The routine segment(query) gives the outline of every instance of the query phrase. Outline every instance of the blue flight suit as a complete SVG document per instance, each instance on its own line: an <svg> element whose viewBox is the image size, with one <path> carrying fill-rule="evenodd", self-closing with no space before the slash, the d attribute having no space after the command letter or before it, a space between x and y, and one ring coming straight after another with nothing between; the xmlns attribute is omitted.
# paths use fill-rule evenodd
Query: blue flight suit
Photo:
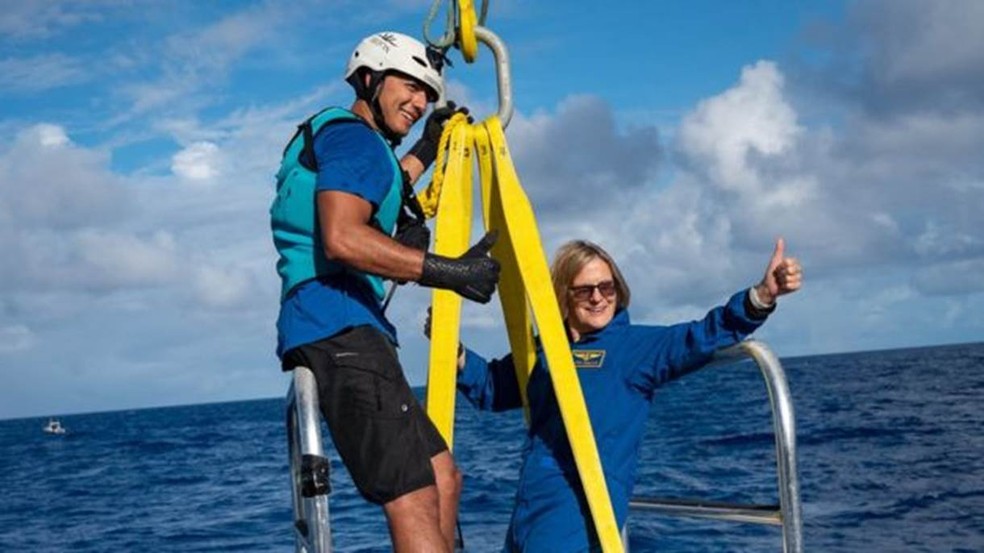
<svg viewBox="0 0 984 553"><path fill-rule="evenodd" d="M733 295L725 305L714 308L701 320L667 326L632 325L627 310L618 310L606 328L585 335L571 346L618 526L624 528L637 470L638 450L656 387L704 366L716 350L737 344L762 324L766 318L753 318L746 290ZM530 409L530 421L512 519L506 541L506 551L555 552L587 551L599 547L565 430L544 357L541 349L527 386ZM458 377L458 389L479 409L498 411L523 407L511 355L491 362L468 350L465 365Z"/></svg>

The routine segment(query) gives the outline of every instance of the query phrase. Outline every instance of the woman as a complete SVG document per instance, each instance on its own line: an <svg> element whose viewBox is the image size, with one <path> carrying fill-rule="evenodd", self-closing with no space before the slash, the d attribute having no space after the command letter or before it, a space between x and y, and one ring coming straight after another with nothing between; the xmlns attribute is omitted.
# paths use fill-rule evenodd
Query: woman
<svg viewBox="0 0 984 553"><path fill-rule="evenodd" d="M760 326L775 307L775 298L799 289L803 272L797 260L784 257L784 242L779 239L762 281L754 287L734 294L725 305L715 307L701 320L666 326L631 325L628 312L630 290L615 261L599 246L579 239L561 246L551 268L553 284L564 319L618 525L624 527L635 478L640 441L656 387L704 366L716 350L738 343ZM526 389L531 414L517 494L506 542L506 551L561 552L589 551L599 547L578 476L542 351L540 351ZM458 389L478 408L496 411L520 408L522 404L511 356L489 361L467 349L459 358Z"/></svg>

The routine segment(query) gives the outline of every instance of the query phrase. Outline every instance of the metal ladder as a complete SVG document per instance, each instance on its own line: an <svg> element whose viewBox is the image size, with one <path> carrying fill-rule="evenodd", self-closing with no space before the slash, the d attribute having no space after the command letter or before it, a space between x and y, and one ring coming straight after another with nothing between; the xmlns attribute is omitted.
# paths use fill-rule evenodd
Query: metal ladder
<svg viewBox="0 0 984 553"><path fill-rule="evenodd" d="M775 440L779 505L756 505L646 497L634 497L630 502L630 509L638 511L652 511L670 515L687 516L760 524L777 525L782 526L782 541L784 553L802 553L802 516L797 471L794 411L785 374L778 359L764 343L754 340L748 340L716 353L713 359L706 367L729 365L749 358L757 364L765 381L771 406ZM623 540L628 551L627 532L623 532Z"/></svg>

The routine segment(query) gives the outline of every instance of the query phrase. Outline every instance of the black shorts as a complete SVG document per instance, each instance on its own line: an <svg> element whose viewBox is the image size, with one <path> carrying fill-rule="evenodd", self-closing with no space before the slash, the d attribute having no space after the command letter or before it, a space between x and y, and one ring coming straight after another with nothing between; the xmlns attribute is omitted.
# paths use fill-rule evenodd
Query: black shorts
<svg viewBox="0 0 984 553"><path fill-rule="evenodd" d="M304 366L312 370L317 380L320 409L330 430L335 447L350 473L359 492L371 503L383 504L415 490L436 484L430 458L448 449L446 443L420 405L406 381L393 344L380 331L370 326L358 326L326 339L290 350L284 357L284 368Z"/></svg>

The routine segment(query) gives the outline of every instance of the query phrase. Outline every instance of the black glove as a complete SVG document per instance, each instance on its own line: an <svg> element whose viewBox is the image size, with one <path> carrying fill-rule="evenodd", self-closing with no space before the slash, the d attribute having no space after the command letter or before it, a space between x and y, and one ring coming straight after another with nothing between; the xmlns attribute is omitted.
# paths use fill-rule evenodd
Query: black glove
<svg viewBox="0 0 984 553"><path fill-rule="evenodd" d="M437 151L445 122L456 113L468 114L468 107L457 107L453 101L449 101L446 105L433 110L426 120L424 129L421 137L410 149L408 153L415 156L427 169L436 159Z"/></svg>
<svg viewBox="0 0 984 553"><path fill-rule="evenodd" d="M403 226L398 226L394 239L405 246L426 252L429 248L430 242L430 230L424 225L423 221L415 221Z"/></svg>
<svg viewBox="0 0 984 553"><path fill-rule="evenodd" d="M461 256L457 258L450 258L428 253L425 254L422 276L417 283L424 286L453 290L465 298L481 303L490 301L499 277L500 263L487 254L498 237L496 231L490 231L484 237Z"/></svg>

